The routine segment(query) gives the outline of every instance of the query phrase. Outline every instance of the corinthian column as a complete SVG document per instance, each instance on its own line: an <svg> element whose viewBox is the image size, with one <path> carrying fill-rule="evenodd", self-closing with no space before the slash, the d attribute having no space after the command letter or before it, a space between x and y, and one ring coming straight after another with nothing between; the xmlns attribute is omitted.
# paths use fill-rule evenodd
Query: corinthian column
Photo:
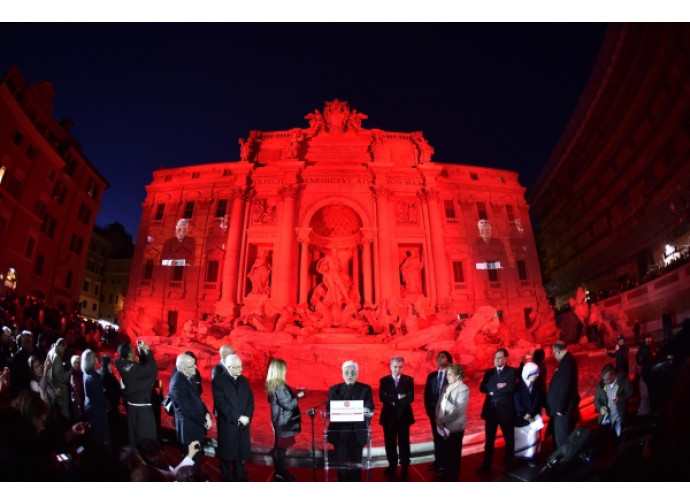
<svg viewBox="0 0 690 504"><path fill-rule="evenodd" d="M245 189L237 187L233 192L229 226L227 232L227 239L225 245L225 258L223 263L222 276L222 285L221 298L216 305L216 313L225 316L236 316L235 310L237 306L237 284L239 267L238 262L240 256L239 251L241 240L242 223L244 218L245 204Z"/></svg>
<svg viewBox="0 0 690 504"><path fill-rule="evenodd" d="M395 292L393 271L397 262L397 256L394 252L392 244L392 239L391 226L393 222L393 214L390 208L390 191L386 188L379 186L374 186L373 190L376 203L376 209L378 236L378 247L376 260L379 271L380 285L378 291L381 295L377 297L377 303L383 299L395 296Z"/></svg>
<svg viewBox="0 0 690 504"><path fill-rule="evenodd" d="M433 261L434 261L435 283L435 294L436 299L431 301L436 303L450 295L450 284L448 274L447 256L446 256L443 225L444 215L441 210L441 204L439 191L435 189L420 191L420 196L428 211L429 226Z"/></svg>
<svg viewBox="0 0 690 504"><path fill-rule="evenodd" d="M373 274L371 246L374 238L375 233L373 229L362 229L362 268L363 290L364 297L363 301L363 305L372 304L373 300L372 292L372 278Z"/></svg>
<svg viewBox="0 0 690 504"><path fill-rule="evenodd" d="M274 255L273 268L273 276L271 288L271 297L277 305L283 307L296 304L297 294L297 259L298 255L295 228L296 201L299 189L298 183L282 187L279 191L279 197L281 208L281 219L277 245L277 249Z"/></svg>
<svg viewBox="0 0 690 504"><path fill-rule="evenodd" d="M309 263L308 259L309 253L309 235L312 228L302 228L296 230L299 241L300 247L299 283L299 293L298 302L301 303L306 302L308 297L309 287L308 281L309 281L308 275Z"/></svg>

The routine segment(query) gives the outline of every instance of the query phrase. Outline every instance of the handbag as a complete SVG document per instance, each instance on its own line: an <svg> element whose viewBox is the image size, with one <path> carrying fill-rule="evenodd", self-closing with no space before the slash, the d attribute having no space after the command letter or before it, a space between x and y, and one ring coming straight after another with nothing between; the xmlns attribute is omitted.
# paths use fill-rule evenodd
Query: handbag
<svg viewBox="0 0 690 504"><path fill-rule="evenodd" d="M168 393L164 398L161 404L163 408L166 412L168 415L173 416L174 414L173 401L170 395Z"/></svg>

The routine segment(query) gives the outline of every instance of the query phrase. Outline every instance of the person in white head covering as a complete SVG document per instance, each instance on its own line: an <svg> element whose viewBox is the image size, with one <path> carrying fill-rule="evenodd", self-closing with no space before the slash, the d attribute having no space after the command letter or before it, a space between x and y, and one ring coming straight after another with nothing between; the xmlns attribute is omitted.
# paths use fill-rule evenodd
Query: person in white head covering
<svg viewBox="0 0 690 504"><path fill-rule="evenodd" d="M534 466L534 458L540 449L541 431L543 427L543 422L541 418L541 390L535 383L539 376L539 366L533 362L528 362L523 366L520 382L515 390L514 399L516 413L515 426L515 458L527 459L529 466Z"/></svg>

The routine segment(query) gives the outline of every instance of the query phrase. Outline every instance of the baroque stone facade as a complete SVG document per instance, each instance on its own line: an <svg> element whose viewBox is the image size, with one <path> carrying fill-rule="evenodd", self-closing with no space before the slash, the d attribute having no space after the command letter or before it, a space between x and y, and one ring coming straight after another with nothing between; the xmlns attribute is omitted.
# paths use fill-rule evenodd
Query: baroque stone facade
<svg viewBox="0 0 690 504"><path fill-rule="evenodd" d="M475 332L506 325L515 336L533 340L539 321L554 318L545 299L524 192L515 172L431 161L434 150L420 132L403 133L363 128L364 114L337 99L306 115L307 127L274 132L251 131L247 139L240 139L240 161L158 170L147 190L132 269L131 295L127 297L122 324L134 336L179 334L192 335L234 332L286 333L310 342L328 334L381 341L411 337L434 325L455 329L476 325Z"/></svg>

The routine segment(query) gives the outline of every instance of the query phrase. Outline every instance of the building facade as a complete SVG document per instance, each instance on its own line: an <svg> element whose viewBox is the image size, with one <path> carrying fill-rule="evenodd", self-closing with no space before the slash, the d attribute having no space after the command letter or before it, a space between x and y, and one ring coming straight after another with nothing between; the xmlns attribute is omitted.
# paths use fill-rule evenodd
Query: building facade
<svg viewBox="0 0 690 504"><path fill-rule="evenodd" d="M592 298L610 296L641 284L687 253L690 243L690 52L690 27L686 24L615 24L610 27L589 81L569 125L528 197L533 215L545 289L555 306L565 306L580 284L586 287ZM649 299L647 304L656 303L653 318L660 318L664 304L679 300L678 292L690 293L687 286L666 293L666 299ZM642 314L629 312L633 319Z"/></svg>
<svg viewBox="0 0 690 504"><path fill-rule="evenodd" d="M81 311L81 315L89 318L93 320L98 320L102 318L101 311L102 313L101 302L103 299L103 289L105 282L106 263L110 253L110 244L107 239L98 232L98 228L94 228L94 231L91 236L87 254L87 259L80 297Z"/></svg>
<svg viewBox="0 0 690 504"><path fill-rule="evenodd" d="M317 330L361 329L361 324L376 325L368 317L383 307L404 306L420 315L423 310L450 319L468 317L482 307L490 306L502 317L511 318L524 328L534 317L542 291L539 267L524 192L515 172L431 161L433 150L421 132L403 133L364 128L361 121L368 117L338 99L307 115L308 126L284 131L251 131L247 140L240 139L240 161L158 170L148 186L134 255L129 296L125 306L125 328L139 334L174 334L188 321L219 320L232 321L268 331L281 330L284 315L298 326L314 325Z"/></svg>
<svg viewBox="0 0 690 504"><path fill-rule="evenodd" d="M12 282L3 281L2 289L14 289L18 292L44 298L50 305L70 310L78 306L89 240L102 195L108 184L83 154L78 143L69 133L71 123L68 119L58 123L53 117L54 88L51 83L28 84L16 67L11 67L0 83L0 241L3 245L0 249L0 272L5 276L11 272Z"/></svg>

